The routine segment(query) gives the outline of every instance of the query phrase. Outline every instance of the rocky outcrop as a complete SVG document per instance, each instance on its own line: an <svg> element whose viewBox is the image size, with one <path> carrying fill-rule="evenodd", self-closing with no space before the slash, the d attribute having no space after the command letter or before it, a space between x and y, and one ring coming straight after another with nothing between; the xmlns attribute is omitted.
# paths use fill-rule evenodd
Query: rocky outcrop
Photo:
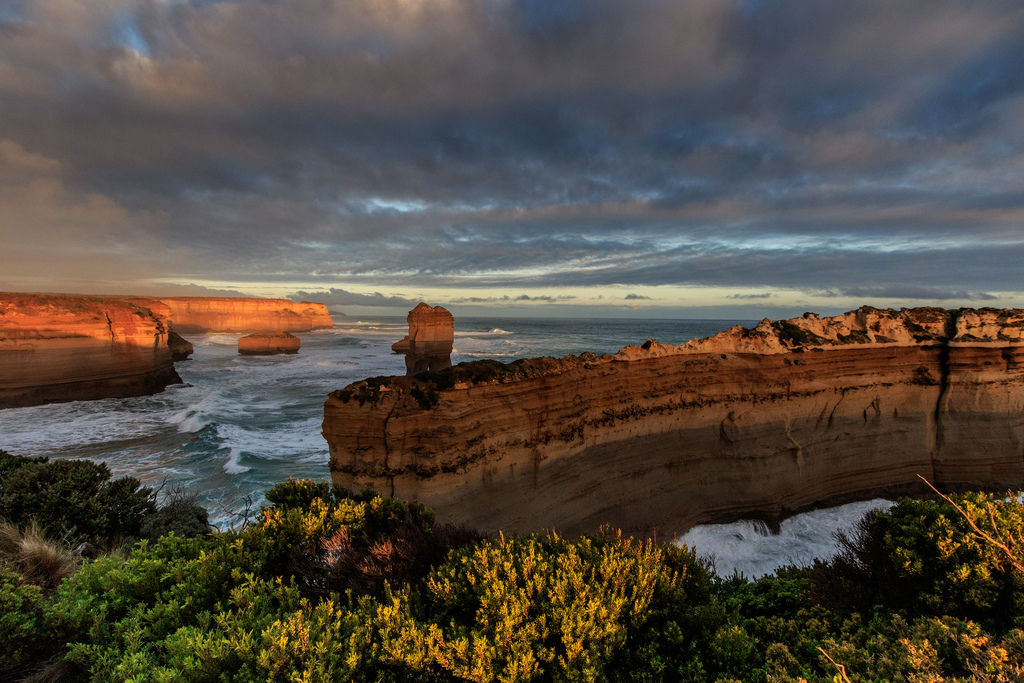
<svg viewBox="0 0 1024 683"><path fill-rule="evenodd" d="M1024 310L861 309L828 319L811 314L781 322L766 320L751 329L735 328L713 337L673 347L652 341L609 355L462 364L439 374L431 384L407 377L358 383L329 395L322 429L330 448L332 480L347 489L369 487L433 507L442 520L518 532L554 527L569 534L611 524L635 533L673 536L698 523L761 515L775 518L822 503L919 490L918 474L948 489L1024 485Z"/></svg>
<svg viewBox="0 0 1024 683"><path fill-rule="evenodd" d="M307 302L297 303L282 299L270 299L219 297L178 297L174 298L161 298L160 302L166 306L175 331L182 334L219 332L224 333L251 333L284 331L291 332L305 332L313 330L333 328L333 322L325 305Z"/></svg>
<svg viewBox="0 0 1024 683"><path fill-rule="evenodd" d="M0 293L0 408L33 405L52 402L143 395L160 391L170 384L182 383L173 366L174 356L191 353L191 344L180 339L170 346L171 334L165 308L158 302L126 298Z"/></svg>
<svg viewBox="0 0 1024 683"><path fill-rule="evenodd" d="M433 307L421 301L407 316L409 334L391 346L394 352L404 354L408 376L422 372L442 370L451 366L451 356L454 340L454 323L452 314L442 306Z"/></svg>
<svg viewBox="0 0 1024 683"><path fill-rule="evenodd" d="M172 329L168 333L168 346L171 352L172 360L175 361L187 360L194 351L193 344L183 338Z"/></svg>
<svg viewBox="0 0 1024 683"><path fill-rule="evenodd" d="M273 334L259 333L245 336L240 338L238 342L238 352L242 355L263 355L294 354L298 353L301 343L299 338L287 332L281 331Z"/></svg>

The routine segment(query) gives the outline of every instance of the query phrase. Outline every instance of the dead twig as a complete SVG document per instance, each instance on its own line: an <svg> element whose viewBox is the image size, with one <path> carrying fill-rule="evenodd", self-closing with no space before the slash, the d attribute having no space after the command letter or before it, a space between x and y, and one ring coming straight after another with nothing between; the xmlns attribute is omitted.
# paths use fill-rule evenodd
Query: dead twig
<svg viewBox="0 0 1024 683"><path fill-rule="evenodd" d="M1018 571L1024 573L1024 563L1003 540L996 523L994 510L991 504L987 507L993 531L999 538L995 538L981 529L964 509L947 496L940 492L923 476L917 475L930 488L939 496L954 507L967 522L977 537L988 542L1002 551L1011 565Z"/></svg>
<svg viewBox="0 0 1024 683"><path fill-rule="evenodd" d="M827 658L830 663L835 666L838 671L841 678L845 683L851 683L845 671L845 667L835 662L831 656L821 647L816 648L821 652L823 656Z"/></svg>

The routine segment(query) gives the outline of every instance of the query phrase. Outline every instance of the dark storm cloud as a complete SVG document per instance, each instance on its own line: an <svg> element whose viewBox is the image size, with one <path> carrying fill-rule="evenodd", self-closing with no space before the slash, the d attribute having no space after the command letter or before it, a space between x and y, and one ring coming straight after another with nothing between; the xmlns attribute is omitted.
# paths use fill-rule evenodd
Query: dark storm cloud
<svg viewBox="0 0 1024 683"><path fill-rule="evenodd" d="M306 0L191 2L184 0L23 0L0 13L0 227L4 277L148 273L180 280L265 281L383 286L559 286L684 284L815 289L868 297L979 298L987 291L1024 291L1019 262L1024 253L1024 9L1017 0L799 1L365 0L331 4ZM334 289L327 297L365 296Z"/></svg>
<svg viewBox="0 0 1024 683"><path fill-rule="evenodd" d="M623 298L626 300L651 300L651 297L637 294L635 293L630 293Z"/></svg>

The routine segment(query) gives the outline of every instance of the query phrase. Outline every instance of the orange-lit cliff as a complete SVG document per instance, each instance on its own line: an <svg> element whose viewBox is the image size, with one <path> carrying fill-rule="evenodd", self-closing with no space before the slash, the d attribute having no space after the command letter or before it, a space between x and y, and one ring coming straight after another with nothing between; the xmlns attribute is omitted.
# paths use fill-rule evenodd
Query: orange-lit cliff
<svg viewBox="0 0 1024 683"><path fill-rule="evenodd" d="M172 362L191 353L191 344L177 337L170 330L166 307L157 301L115 297L0 293L0 408L64 401L152 394L180 381Z"/></svg>
<svg viewBox="0 0 1024 683"><path fill-rule="evenodd" d="M171 321L176 332L183 334L217 332L236 333L285 332L303 332L320 329L332 329L333 322L325 304L305 302L297 303L283 299L271 299L219 297L178 297L159 299L168 308Z"/></svg>
<svg viewBox="0 0 1024 683"><path fill-rule="evenodd" d="M553 527L571 533L610 524L638 533L671 536L695 524L753 514L778 516L819 503L917 489L919 474L947 488L1020 486L1024 481L1024 310L922 308L898 311L864 308L834 318L804 317L782 322L762 321L755 329L734 328L717 336L673 347L652 342L611 355L526 360L506 365L486 363L459 366L427 378L395 377L384 383L357 383L331 394L326 403L323 433L330 446L332 481L347 488L369 487L431 506L444 521L464 522L489 530L527 531Z"/></svg>

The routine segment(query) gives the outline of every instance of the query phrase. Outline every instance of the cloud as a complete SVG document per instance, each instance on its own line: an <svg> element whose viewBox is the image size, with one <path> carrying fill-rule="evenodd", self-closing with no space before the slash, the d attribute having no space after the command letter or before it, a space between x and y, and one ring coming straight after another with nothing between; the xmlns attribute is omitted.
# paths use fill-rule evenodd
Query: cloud
<svg viewBox="0 0 1024 683"><path fill-rule="evenodd" d="M532 295L523 294L510 299L514 302L542 302L551 303L575 300L577 296L571 295L559 295L555 296L547 295ZM502 297L502 300L508 301L510 297Z"/></svg>
<svg viewBox="0 0 1024 683"><path fill-rule="evenodd" d="M729 295L725 298L731 299L746 300L753 300L766 299L770 298L774 295L769 292L764 293L756 294L735 294Z"/></svg>
<svg viewBox="0 0 1024 683"><path fill-rule="evenodd" d="M133 285L130 291L140 295L166 297L247 297L252 295L246 292L231 289L215 288L199 285L192 283L187 284L157 283L159 284Z"/></svg>
<svg viewBox="0 0 1024 683"><path fill-rule="evenodd" d="M989 291L1024 291L1019 265L1024 254L1024 196L1018 182L1024 171L1024 22L1017 0L985 0L971 4L873 0L740 2L419 0L165 2L20 0L0 17L0 270L13 286L105 280L287 284L338 299L337 305L409 306L404 297L329 289L338 282L363 290L422 287L471 288L694 285L722 287L904 292L907 287L977 296ZM552 303L543 292L519 303Z"/></svg>
<svg viewBox="0 0 1024 683"><path fill-rule="evenodd" d="M413 308L419 302L399 296L387 296L379 292L371 294L363 294L352 292L337 288L332 288L327 292L313 292L299 291L287 297L294 301L306 301L328 305L347 306L394 307Z"/></svg>
<svg viewBox="0 0 1024 683"><path fill-rule="evenodd" d="M651 297L640 295L635 293L631 293L624 296L625 300L651 300Z"/></svg>
<svg viewBox="0 0 1024 683"><path fill-rule="evenodd" d="M903 286L895 285L885 286L851 287L828 291L818 294L830 297L847 297L864 299L877 298L913 300L933 300L942 301L948 300L991 301L999 298L986 292L947 289L936 287L925 287L910 285Z"/></svg>
<svg viewBox="0 0 1024 683"><path fill-rule="evenodd" d="M578 298L574 295L535 295L521 294L514 297L507 295L488 297L470 296L472 297L458 297L450 299L448 303L457 304L471 304L486 303L513 304L521 302L532 302L551 303L572 301Z"/></svg>

